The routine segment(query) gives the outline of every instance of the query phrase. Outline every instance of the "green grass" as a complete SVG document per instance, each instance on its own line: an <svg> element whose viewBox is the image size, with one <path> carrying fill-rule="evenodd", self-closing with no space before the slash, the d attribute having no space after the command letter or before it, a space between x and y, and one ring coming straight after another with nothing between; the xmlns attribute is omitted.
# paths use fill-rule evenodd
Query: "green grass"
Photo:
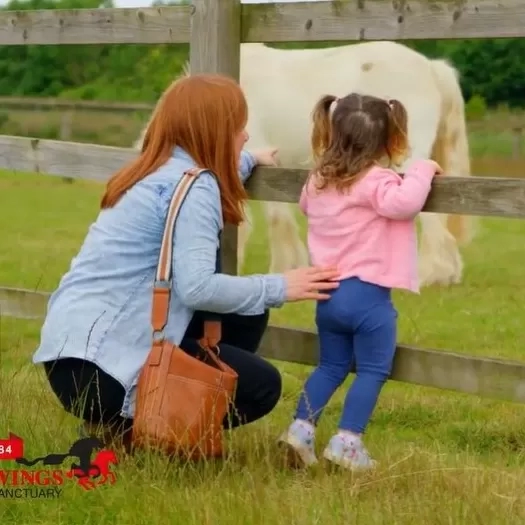
<svg viewBox="0 0 525 525"><path fill-rule="evenodd" d="M0 500L0 523L69 524L291 525L330 524L397 525L444 524L521 525L525 522L525 411L524 406L392 382L385 387L367 437L368 447L381 464L377 472L358 476L319 468L307 473L289 472L282 466L273 441L290 419L298 394L311 368L278 362L284 378L284 396L275 411L263 420L233 432L228 441L231 455L225 461L200 465L168 464L159 458L125 460L117 469L117 484L88 494L71 483L57 500ZM466 268L464 284L447 289L424 289L420 297L396 292L395 300L399 313L399 337L401 342L470 354L524 360L523 313L525 222L514 220L482 220L475 241L463 250ZM96 217L101 185L85 182L65 183L59 178L0 171L0 284L52 291L80 245L91 221ZM64 451L76 437L76 421L59 407L40 371L29 360L38 343L40 322L0 317L0 440L11 431L25 438L27 455ZM246 272L265 272L268 266L267 241L259 205L255 205L256 229L248 248ZM311 328L313 305L293 304L271 313L273 322ZM319 430L319 448L336 428L345 388L329 404ZM8 461L1 468L14 468Z"/></svg>

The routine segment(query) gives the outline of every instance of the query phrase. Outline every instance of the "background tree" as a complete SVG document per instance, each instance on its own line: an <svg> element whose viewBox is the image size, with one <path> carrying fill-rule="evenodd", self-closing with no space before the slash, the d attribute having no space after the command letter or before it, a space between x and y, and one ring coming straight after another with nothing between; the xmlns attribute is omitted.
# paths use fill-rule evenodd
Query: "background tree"
<svg viewBox="0 0 525 525"><path fill-rule="evenodd" d="M182 66L188 55L188 45L133 45L0 46L0 96L56 96L80 99L139 101L155 101L164 89L180 72ZM481 40L409 41L404 43L430 57L441 57L449 59L460 71L462 88L467 101L474 96L482 99L489 107L505 104L511 107L525 107L525 62L521 57L525 56L525 39L487 39ZM112 0L11 0L4 9L9 10L48 9L67 9L113 7ZM273 45L281 48L326 47L335 43L292 43ZM155 0L155 5L187 4L187 0Z"/></svg>

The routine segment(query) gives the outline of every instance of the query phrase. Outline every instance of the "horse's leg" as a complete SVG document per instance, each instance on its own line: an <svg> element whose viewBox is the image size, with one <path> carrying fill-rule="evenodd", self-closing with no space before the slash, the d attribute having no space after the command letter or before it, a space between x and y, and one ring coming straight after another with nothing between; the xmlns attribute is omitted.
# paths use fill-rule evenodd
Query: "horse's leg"
<svg viewBox="0 0 525 525"><path fill-rule="evenodd" d="M436 284L445 286L461 282L463 263L456 240L447 227L448 221L448 215L429 212L420 213L421 231L419 253L419 280L422 287Z"/></svg>
<svg viewBox="0 0 525 525"><path fill-rule="evenodd" d="M424 212L420 213L421 229L419 265L419 278L421 287L434 284L448 285L461 282L463 264L456 240L447 228L448 215L443 214Z"/></svg>
<svg viewBox="0 0 525 525"><path fill-rule="evenodd" d="M440 284L445 285L462 282L463 262L457 243L465 243L470 241L474 233L474 218L455 214L450 215L423 213L421 217L423 229L422 242L422 252L426 255L420 259L420 277L422 285ZM470 176L470 168L468 139L464 113L464 104L460 88L452 70L441 62L437 61L434 66L436 71L443 100L440 126L432 150L432 158L440 164L446 176Z"/></svg>
<svg viewBox="0 0 525 525"><path fill-rule="evenodd" d="M78 484L84 488L86 490L91 490L95 488L95 483L88 478L90 477L83 477L78 479Z"/></svg>
<svg viewBox="0 0 525 525"><path fill-rule="evenodd" d="M265 213L268 221L268 231L270 250L270 273L281 273L290 269L308 265L309 259L307 251L303 241L301 239L299 229L293 208L289 203L271 202L264 202Z"/></svg>
<svg viewBox="0 0 525 525"><path fill-rule="evenodd" d="M444 119L444 124L441 129L433 149L433 157L443 167L445 175L464 177L471 176L471 172L468 137L464 108L464 103L460 89L457 85L452 85L449 89L453 92L448 94L450 99ZM448 229L460 244L465 244L471 241L475 234L476 225L477 221L475 217L456 214L449 214L447 222Z"/></svg>
<svg viewBox="0 0 525 525"><path fill-rule="evenodd" d="M270 260L270 273L280 273L292 268L308 264L308 257L304 243L300 240L299 230L293 208L286 203L262 201L262 205L268 229ZM250 119L247 127L250 137L246 146L248 150L268 148L271 144L258 118L259 112L265 109L253 105L255 101L248 97ZM281 154L281 161L286 161Z"/></svg>
<svg viewBox="0 0 525 525"><path fill-rule="evenodd" d="M99 479L97 479L96 485L99 486L103 485L107 482L108 478L108 474L104 473Z"/></svg>
<svg viewBox="0 0 525 525"><path fill-rule="evenodd" d="M423 212L419 216L421 227L421 232L419 244L419 278L421 287L436 283L447 284L454 281L457 271L459 254L455 239L447 228L447 216L435 213ZM439 99L435 99L431 104L427 102L427 111L415 104L409 108L409 133L411 149L411 155L403 167L406 168L413 160L431 157L433 148L436 138L440 121L440 110ZM427 96L432 99L432 93Z"/></svg>
<svg viewBox="0 0 525 525"><path fill-rule="evenodd" d="M114 472L110 471L107 475L107 479L108 479L110 484L115 484L116 480L116 476Z"/></svg>
<svg viewBox="0 0 525 525"><path fill-rule="evenodd" d="M422 285L438 284L444 285L461 283L463 270L463 261L458 246L458 242L469 242L473 229L473 223L472 218L460 215L432 214L422 214L422 221L424 232L422 239L422 248L429 256L422 259L420 269L420 276ZM432 156L442 167L446 176L461 176L470 174L470 168L466 130L464 136L440 133L434 146Z"/></svg>

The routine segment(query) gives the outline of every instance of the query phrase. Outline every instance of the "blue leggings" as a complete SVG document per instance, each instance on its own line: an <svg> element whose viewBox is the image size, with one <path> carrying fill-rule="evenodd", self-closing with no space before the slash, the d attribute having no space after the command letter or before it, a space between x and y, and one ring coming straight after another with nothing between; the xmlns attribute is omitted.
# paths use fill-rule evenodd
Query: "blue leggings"
<svg viewBox="0 0 525 525"><path fill-rule="evenodd" d="M353 277L341 281L340 285L332 294L331 298L317 303L316 318L320 347L320 363L307 380L297 408L295 417L316 424L324 408L337 389L347 377L354 362L356 366L356 377L346 396L339 428L360 434L364 432L375 407L381 390L391 372L396 344L396 327L397 313L392 303L390 289L362 281Z"/></svg>

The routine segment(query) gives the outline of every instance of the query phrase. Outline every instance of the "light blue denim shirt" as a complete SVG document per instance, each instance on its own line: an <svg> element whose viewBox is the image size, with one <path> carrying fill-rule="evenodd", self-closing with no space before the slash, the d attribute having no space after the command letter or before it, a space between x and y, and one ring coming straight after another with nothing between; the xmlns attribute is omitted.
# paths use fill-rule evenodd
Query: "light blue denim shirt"
<svg viewBox="0 0 525 525"><path fill-rule="evenodd" d="M180 148L176 148L167 163L130 189L113 208L102 210L90 228L79 252L48 302L47 315L41 331L40 345L33 357L33 363L41 363L63 357L83 358L94 363L121 383L127 392L121 413L125 417L133 417L136 384L140 370L151 347L152 337L151 318L152 290L164 226L171 197L184 171L196 165L191 157ZM201 174L190 190L183 204L175 226L174 238L172 291L168 324L165 328L166 338L179 345L195 310L256 315L271 307L280 307L285 299L285 282L282 275L231 276L215 273L219 234L223 227L219 187L213 174L206 172ZM251 155L243 150L241 157L240 172L243 182L249 177L255 163Z"/></svg>

